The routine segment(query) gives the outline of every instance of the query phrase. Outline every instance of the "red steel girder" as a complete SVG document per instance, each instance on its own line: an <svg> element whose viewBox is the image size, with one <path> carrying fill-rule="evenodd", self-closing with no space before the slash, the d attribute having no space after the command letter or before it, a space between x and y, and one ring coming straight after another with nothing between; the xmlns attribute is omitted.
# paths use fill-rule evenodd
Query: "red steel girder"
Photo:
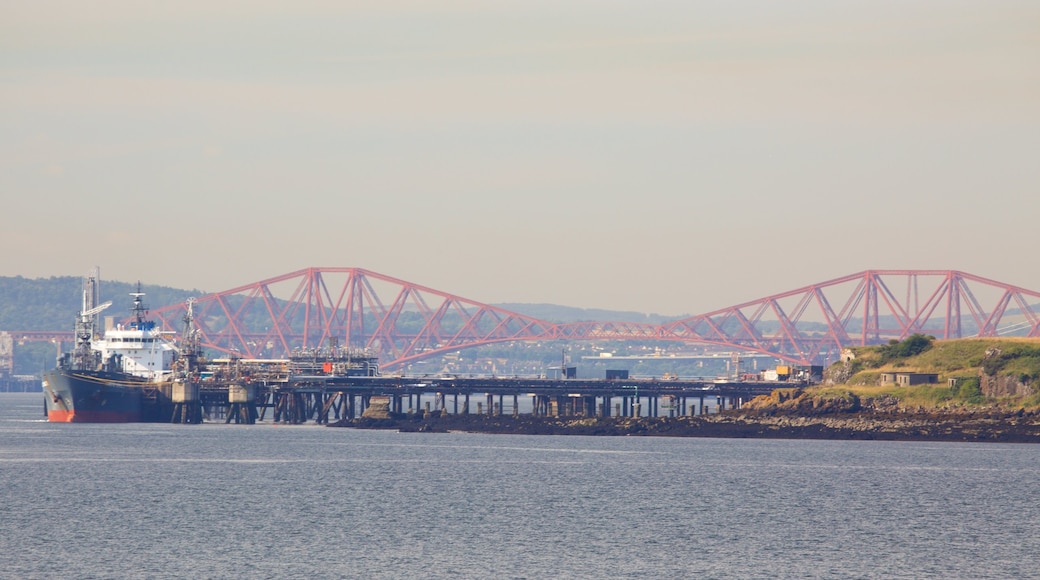
<svg viewBox="0 0 1040 580"><path fill-rule="evenodd" d="M294 348L322 346L333 338L343 345L368 348L381 357L384 368L396 368L408 362L475 346L511 341L564 340L675 341L705 344L765 353L799 364L823 364L834 360L842 348L900 340L919 332L946 339L970 336L1040 336L1040 293L953 270L870 270L659 325L641 323L598 321L556 324L360 268L308 268L196 299L196 321L206 348L250 357L283 356ZM168 329L177 330L185 305L174 305L154 310L154 314Z"/></svg>

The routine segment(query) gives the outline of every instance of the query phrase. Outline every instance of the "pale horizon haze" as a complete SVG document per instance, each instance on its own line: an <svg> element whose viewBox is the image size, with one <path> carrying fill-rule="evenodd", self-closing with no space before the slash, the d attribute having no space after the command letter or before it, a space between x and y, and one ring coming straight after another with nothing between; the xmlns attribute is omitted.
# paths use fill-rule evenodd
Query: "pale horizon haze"
<svg viewBox="0 0 1040 580"><path fill-rule="evenodd" d="M1001 1L511 1L268 1L98 2L0 0L0 276L82 276L97 264L105 278L217 292L308 267L360 267L485 303L545 303L674 315L705 312L869 269L954 269L1039 291L1040 190L1040 3Z"/></svg>

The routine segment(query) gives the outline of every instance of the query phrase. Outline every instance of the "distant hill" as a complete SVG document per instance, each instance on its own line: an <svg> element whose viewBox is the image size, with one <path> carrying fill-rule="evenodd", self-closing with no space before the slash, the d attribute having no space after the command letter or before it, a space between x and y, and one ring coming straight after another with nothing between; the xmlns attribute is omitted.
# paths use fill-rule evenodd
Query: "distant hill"
<svg viewBox="0 0 1040 580"><path fill-rule="evenodd" d="M589 321L634 322L654 324L660 324L683 318L683 316L668 317L656 314L647 314L630 311L616 311L600 309L589 309L541 303L536 304L520 303L501 303L494 306L549 322L562 323Z"/></svg>
<svg viewBox="0 0 1040 580"><path fill-rule="evenodd" d="M0 330L49 331L72 330L75 317L81 309L83 278L70 276L31 279L20 277L0 277ZM131 303L129 293L136 290L136 283L101 280L101 301L111 300L113 304L102 316L128 316ZM155 308L183 301L192 296L203 296L204 292L197 290L185 290L153 285L142 285L146 305Z"/></svg>

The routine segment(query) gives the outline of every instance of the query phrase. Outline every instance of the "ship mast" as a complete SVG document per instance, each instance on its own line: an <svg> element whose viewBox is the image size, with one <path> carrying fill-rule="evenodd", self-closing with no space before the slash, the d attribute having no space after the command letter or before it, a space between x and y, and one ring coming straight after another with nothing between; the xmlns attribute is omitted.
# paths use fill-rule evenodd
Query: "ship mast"
<svg viewBox="0 0 1040 580"><path fill-rule="evenodd" d="M179 349L179 353L182 364L182 369L189 377L197 368L198 358L200 357L199 330L196 326L194 320L194 306L196 302L195 298L191 297L186 300L186 312L182 319L184 323L183 339Z"/></svg>
<svg viewBox="0 0 1040 580"><path fill-rule="evenodd" d="M96 265L83 281L82 302L81 312L87 312L99 306L100 302L100 267ZM91 334L95 337L99 335L99 329L95 319L91 329Z"/></svg>
<svg viewBox="0 0 1040 580"><path fill-rule="evenodd" d="M74 369L81 370L95 370L97 363L97 356L91 347L92 340L98 335L97 314L109 307L113 302L109 301L99 305L99 268L95 267L91 273L84 279L82 308L77 320L75 329L76 345L73 354L73 361Z"/></svg>

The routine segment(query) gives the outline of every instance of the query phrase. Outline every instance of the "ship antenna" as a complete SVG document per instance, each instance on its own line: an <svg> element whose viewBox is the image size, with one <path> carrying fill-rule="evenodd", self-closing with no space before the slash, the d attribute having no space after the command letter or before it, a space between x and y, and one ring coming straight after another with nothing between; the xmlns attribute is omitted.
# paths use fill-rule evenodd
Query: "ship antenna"
<svg viewBox="0 0 1040 580"><path fill-rule="evenodd" d="M140 324L144 321L144 317L147 313L148 309L146 305L144 305L141 298L146 294L142 290L140 280L137 283L137 292L131 292L130 295L134 297L132 312L136 323Z"/></svg>

